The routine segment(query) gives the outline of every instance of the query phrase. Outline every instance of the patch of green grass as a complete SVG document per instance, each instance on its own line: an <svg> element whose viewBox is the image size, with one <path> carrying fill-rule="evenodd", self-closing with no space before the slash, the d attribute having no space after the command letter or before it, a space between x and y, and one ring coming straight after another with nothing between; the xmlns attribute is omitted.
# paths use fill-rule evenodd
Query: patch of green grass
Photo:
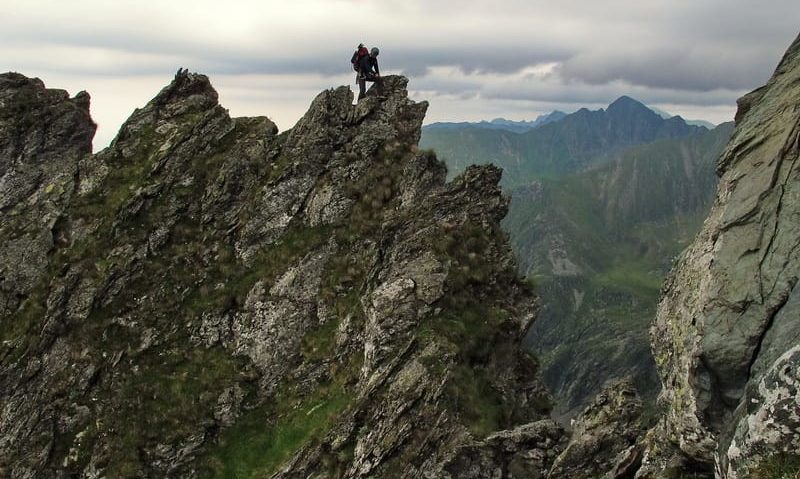
<svg viewBox="0 0 800 479"><path fill-rule="evenodd" d="M335 334L340 323L339 318L330 319L325 323L314 328L306 333L301 342L301 352L306 359L311 361L324 359L330 357L333 352L335 344Z"/></svg>
<svg viewBox="0 0 800 479"><path fill-rule="evenodd" d="M450 301L455 304L465 300L472 300L479 296L502 295L506 293L499 285L517 281L516 273L503 270L485 260L486 256L502 247L506 236L498 228L486 229L485 225L469 223L455 227L444 227L432 245L434 252L442 261L451 263L447 281Z"/></svg>
<svg viewBox="0 0 800 479"><path fill-rule="evenodd" d="M656 303L663 278L659 275L652 272L652 265L645 262L628 261L618 263L608 269L603 271L592 277L592 279L597 285L612 290L616 289L624 291L640 297L649 302Z"/></svg>
<svg viewBox="0 0 800 479"><path fill-rule="evenodd" d="M420 332L421 336L427 335L439 338L445 338L455 345L461 358L470 364L480 365L487 361L493 350L493 342L491 338L498 333L502 324L509 320L509 314L504 310L497 308L489 308L477 303L462 305L455 305L446 301L439 303L442 310L440 314L432 317L423 325Z"/></svg>
<svg viewBox="0 0 800 479"><path fill-rule="evenodd" d="M4 318L0 322L0 360L4 364L11 364L19 360L36 340L36 336L33 332L34 327L40 324L46 312L45 298L46 290L43 285L39 285L33 290L22 304L16 315Z"/></svg>
<svg viewBox="0 0 800 479"><path fill-rule="evenodd" d="M379 153L374 165L370 166L369 170L345 190L345 194L355 202L345 226L348 240L354 240L368 236L375 236L379 231L382 225L387 207L392 204L400 190L400 184L402 180L402 166L405 162L404 157L413 154L407 146L401 145L386 145Z"/></svg>
<svg viewBox="0 0 800 479"><path fill-rule="evenodd" d="M775 454L752 470L743 479L800 479L800 456L796 455L780 454Z"/></svg>
<svg viewBox="0 0 800 479"><path fill-rule="evenodd" d="M499 392L492 387L491 373L482 367L471 367L460 362L452 368L452 374L445 387L446 400L453 403L461 418L475 436L481 438L502 428L508 422L509 412L506 408L506 404Z"/></svg>
<svg viewBox="0 0 800 479"><path fill-rule="evenodd" d="M530 285L517 277L515 271L507 271L489 264L487 258L503 247L504 233L494 229L488 229L483 225L469 223L456 227L446 227L434 241L433 248L439 258L451 266L445 284L446 295L435 304L439 311L420 326L417 337L424 341L435 341L454 352L453 364L444 364L439 361L427 360L424 364L432 374L440 374L449 370L451 375L446 385L448 401L452 402L451 409L457 411L462 421L477 438L508 426L515 420L516 408L515 398L504 397L495 385L495 373L490 366L499 358L519 354L515 348L497 348L507 342L495 340L500 336L510 334L511 313L496 299L508 297L510 284L522 290L531 289ZM529 367L532 375L537 368L535 361L530 360ZM542 410L550 410L550 405L542 402Z"/></svg>
<svg viewBox="0 0 800 479"><path fill-rule="evenodd" d="M206 460L206 470L202 477L224 479L249 479L268 477L302 447L312 441L322 439L335 423L337 418L351 403L351 397L339 381L327 386L319 386L310 396L299 398L293 393L278 394L274 402L263 405L246 413L232 426L221 433L217 446L211 451Z"/></svg>

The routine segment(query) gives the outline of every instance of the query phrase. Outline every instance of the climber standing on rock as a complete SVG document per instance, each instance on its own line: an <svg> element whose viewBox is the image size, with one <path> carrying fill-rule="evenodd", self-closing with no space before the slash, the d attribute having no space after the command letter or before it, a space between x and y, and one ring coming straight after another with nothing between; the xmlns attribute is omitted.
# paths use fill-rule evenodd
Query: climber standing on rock
<svg viewBox="0 0 800 479"><path fill-rule="evenodd" d="M358 61L358 77L359 91L358 100L364 99L366 92L366 81L375 82L378 86L378 97L383 99L383 82L380 75L377 57L379 54L379 49L373 46L368 55L359 56Z"/></svg>

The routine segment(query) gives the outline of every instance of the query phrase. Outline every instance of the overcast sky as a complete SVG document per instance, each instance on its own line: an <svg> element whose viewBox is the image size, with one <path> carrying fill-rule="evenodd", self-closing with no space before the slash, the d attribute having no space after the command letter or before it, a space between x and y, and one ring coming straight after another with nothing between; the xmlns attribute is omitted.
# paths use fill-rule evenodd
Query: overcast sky
<svg viewBox="0 0 800 479"><path fill-rule="evenodd" d="M765 83L800 28L800 0L570 0L548 1L526 0L290 0L164 1L142 0L3 0L0 34L0 71L16 71L43 79L48 87L66 89L72 94L85 89L92 95L92 113L99 126L94 149L104 148L133 109L144 104L169 82L179 66L209 75L223 104L235 116L267 115L283 130L292 127L321 89L354 82L348 59L358 42L380 47L381 72L408 74L412 98L431 102L426 122L490 119L501 116L519 121L558 109L571 112L582 106L599 109L624 94L683 117L720 122L733 119L736 97Z"/></svg>

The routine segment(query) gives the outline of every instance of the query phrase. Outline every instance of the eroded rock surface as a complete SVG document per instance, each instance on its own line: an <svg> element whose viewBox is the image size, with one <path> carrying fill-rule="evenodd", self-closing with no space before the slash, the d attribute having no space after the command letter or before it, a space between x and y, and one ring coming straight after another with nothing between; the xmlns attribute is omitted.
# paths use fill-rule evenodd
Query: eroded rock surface
<svg viewBox="0 0 800 479"><path fill-rule="evenodd" d="M552 479L567 478L577 479L586 478L620 479L633 476L641 462L641 450L636 443L641 434L641 425L642 403L631 381L627 380L619 380L611 383L600 393L575 421L571 437L567 446L554 462L548 477Z"/></svg>
<svg viewBox="0 0 800 479"><path fill-rule="evenodd" d="M89 95L84 91L70 99L66 91L46 89L41 80L28 78L16 73L0 74L0 219L0 240L3 246L0 250L0 316L12 315L28 295L47 266L47 256L57 242L64 241L58 223L62 213L72 197L80 159L91 152L91 143L96 127L89 116Z"/></svg>
<svg viewBox="0 0 800 479"><path fill-rule="evenodd" d="M268 118L230 118L206 76L180 70L172 83L128 119L109 148L90 156L91 124L86 94L70 99L20 75L4 75L0 82L0 117L3 299L0 325L0 476L14 479L44 477L463 477L476 461L457 460L469 456L506 478L516 466L543 474L552 461L562 430L546 419L551 399L537 378L536 362L518 347L536 309L530 288L516 275L516 265L498 224L509 204L498 188L500 170L490 166L471 168L448 184L444 164L416 147L427 104L409 101L403 76L385 77L386 99L370 94L356 105L347 86L321 92L295 128L281 134Z"/></svg>

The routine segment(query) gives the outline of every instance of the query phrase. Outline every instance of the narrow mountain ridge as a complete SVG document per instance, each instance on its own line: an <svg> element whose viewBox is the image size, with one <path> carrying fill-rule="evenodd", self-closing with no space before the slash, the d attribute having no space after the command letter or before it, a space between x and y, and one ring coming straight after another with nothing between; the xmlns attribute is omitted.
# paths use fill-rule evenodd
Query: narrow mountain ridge
<svg viewBox="0 0 800 479"><path fill-rule="evenodd" d="M408 100L405 77L385 77L386 98L379 100L372 91L356 105L347 86L322 92L294 128L281 134L268 118L230 118L206 76L180 71L173 82L127 120L108 149L89 155L94 126L88 115L88 96L47 90L40 81L13 74L0 76L3 211L18 222L2 223L3 306L0 333L0 474L4 477L306 477L317 474L335 477L481 477L496 470L543 471L549 468L564 440L563 431L547 418L551 398L537 378L537 362L518 346L536 311L532 292L520 278L500 223L509 202L499 191L500 170L489 166L471 168L448 184L444 164L416 147L427 104ZM542 451L517 457L508 447L531 451Z"/></svg>

